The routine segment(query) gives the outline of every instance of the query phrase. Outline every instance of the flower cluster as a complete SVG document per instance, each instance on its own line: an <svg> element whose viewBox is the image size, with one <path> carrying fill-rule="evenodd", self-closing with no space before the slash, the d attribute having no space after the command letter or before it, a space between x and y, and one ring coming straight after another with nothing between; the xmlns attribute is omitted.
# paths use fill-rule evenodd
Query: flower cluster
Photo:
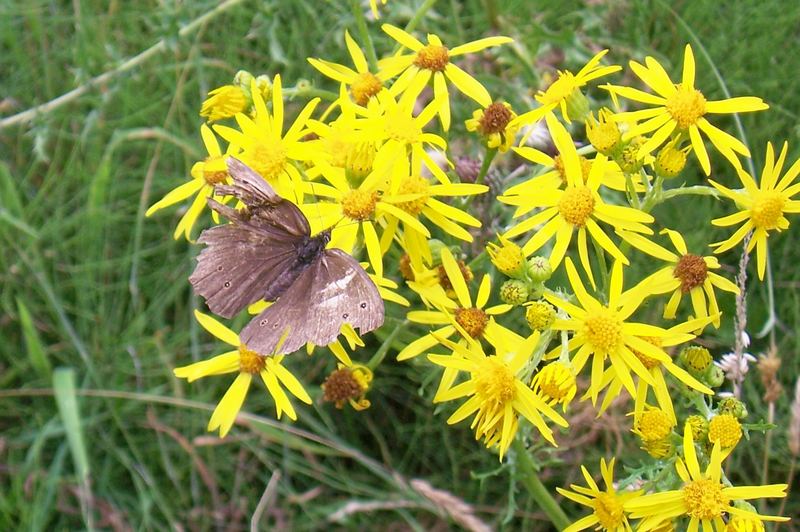
<svg viewBox="0 0 800 532"><path fill-rule="evenodd" d="M746 499L785 496L785 485L733 487L720 466L746 433L744 403L714 395L725 381L709 350L693 343L706 329L723 327L720 298L741 294L716 256L745 241L745 254L756 248L759 279L765 276L769 235L789 228L788 215L800 212L799 160L785 170L787 144L777 156L771 143L759 182L743 169L741 158L751 156L745 144L711 123L712 115L767 110L763 100L749 95L710 101L695 85L695 61L688 44L679 83L652 56L628 66L649 90L607 83L593 97L587 87L623 68L605 64L607 49L595 54L577 73L559 71L549 86L535 93L536 107L518 114L512 107L516 94L493 94L475 77L457 64L461 57L483 50L499 54L512 39L496 35L453 47L431 33L424 42L399 27L383 23L381 29L400 51L378 59L368 39L366 52L347 31L343 39L354 68L319 58L307 59L316 70L337 84L337 92L284 88L280 74L271 78L240 72L232 82L211 92L200 113L209 120L199 128L209 156L193 165L192 177L150 208L147 215L196 195L174 231L190 240L209 197L222 204L217 185L231 182L224 159L233 155L249 165L307 217L313 232L330 231L330 245L362 259L385 300L411 307L404 317L415 338L403 345L396 358L440 373L433 403L459 402L446 422L450 425L470 418L475 437L503 460L536 438L556 447L569 426L567 412L574 399L589 400L599 417L616 403L631 412L631 430L655 465L626 479L631 490L613 483L614 460L600 463L605 490L582 468L587 487L575 485L558 493L594 511L567 529L629 530L636 519L641 530L666 530L670 526L723 530L733 522L757 523L774 518L754 512ZM209 429L225 435L233 424L254 374L261 376L280 416L297 417L286 391L307 404L311 397L284 365L284 355L252 352L232 331L208 315L196 313L202 327L237 350L175 370L175 375L190 380L223 373L239 373L210 419ZM715 226L743 225L709 255L674 229L662 228L654 214L658 204L697 193L732 200L740 211L712 221ZM366 398L378 360L365 365L353 363L341 340L328 346L339 362L322 386L322 400L361 410L371 405ZM461 99L475 111L463 123L483 157L468 174L450 161L454 104ZM743 188L730 184L721 170L709 186L676 186L678 176L690 177L691 153L706 176L712 172L706 141L728 162ZM514 157L525 169L505 181L492 178L490 168ZM546 152L528 144L533 126L547 133L554 149ZM365 342L345 326L341 337L353 351ZM285 120L287 93L300 103L292 121ZM629 266L643 264L644 277L634 283L638 273ZM596 96L607 106L593 110Z"/></svg>

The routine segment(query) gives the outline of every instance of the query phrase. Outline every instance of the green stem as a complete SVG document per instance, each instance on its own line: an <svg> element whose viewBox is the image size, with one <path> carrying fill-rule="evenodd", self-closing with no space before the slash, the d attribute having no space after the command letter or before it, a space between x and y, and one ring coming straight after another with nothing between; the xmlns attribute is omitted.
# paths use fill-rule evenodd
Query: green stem
<svg viewBox="0 0 800 532"><path fill-rule="evenodd" d="M517 456L517 463L521 476L522 481L528 490L530 495L545 513L553 524L559 530L563 530L570 525L570 521L564 512L538 477L533 461L524 445L519 438L515 438L512 444Z"/></svg>
<svg viewBox="0 0 800 532"><path fill-rule="evenodd" d="M297 97L303 99L307 98L310 99L315 97L319 97L323 100L333 102L339 98L339 94L330 91L314 88L296 88L292 89L287 89L283 92L290 97Z"/></svg>
<svg viewBox="0 0 800 532"><path fill-rule="evenodd" d="M359 0L350 0L351 9L355 19L360 38L365 49L370 71L373 72L378 72L378 62L377 57L372 40L368 31L364 14Z"/></svg>
<svg viewBox="0 0 800 532"><path fill-rule="evenodd" d="M662 193L662 202L672 198L683 195L695 195L719 197L719 193L715 188L702 185L695 186L683 187L667 190Z"/></svg>
<svg viewBox="0 0 800 532"><path fill-rule="evenodd" d="M417 11L414 16L405 27L405 31L409 33L413 32L424 17L428 10L435 4L436 0L426 0L423 4Z"/></svg>
<svg viewBox="0 0 800 532"><path fill-rule="evenodd" d="M497 153L497 148L492 148L488 149L483 161L478 175L476 179L476 184L483 184L484 179L487 173L492 161Z"/></svg>

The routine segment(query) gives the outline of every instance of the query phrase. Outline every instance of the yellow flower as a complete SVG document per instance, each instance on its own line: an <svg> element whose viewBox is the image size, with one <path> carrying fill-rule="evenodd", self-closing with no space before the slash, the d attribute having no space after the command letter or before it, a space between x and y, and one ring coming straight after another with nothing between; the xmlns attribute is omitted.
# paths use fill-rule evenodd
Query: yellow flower
<svg viewBox="0 0 800 532"><path fill-rule="evenodd" d="M535 98L542 106L519 116L516 122L520 125L527 125L537 122L544 116L552 112L556 107L560 108L562 116L568 124L571 120L569 107L570 100L585 98L580 91L581 87L585 86L588 82L621 70L620 66L616 65L610 66L600 66L600 60L607 54L608 50L603 50L595 55L576 75L568 71L559 71L557 79L544 91L539 91Z"/></svg>
<svg viewBox="0 0 800 532"><path fill-rule="evenodd" d="M491 149L496 148L502 153L507 152L510 148L515 139L519 126L512 122L516 115L509 104L505 102L494 102L485 108L474 111L472 118L465 121L467 131L476 131L484 137L487 147Z"/></svg>
<svg viewBox="0 0 800 532"><path fill-rule="evenodd" d="M538 372L534 375L531 385L532 390L543 399L551 406L561 403L563 411L566 411L568 405L574 397L577 391L575 374L570 366L560 361L554 361L540 368Z"/></svg>
<svg viewBox="0 0 800 532"><path fill-rule="evenodd" d="M477 218L454 206L439 200L437 197L465 197L484 193L490 190L488 186L479 184L442 182L434 183L422 175L421 161L416 161L416 167L412 163L411 173L403 178L384 200L406 214L405 218L399 218L390 213L387 214L388 221L382 236L382 241L389 241L397 233L401 222L403 227L402 241L404 249L409 255L414 266L419 268L423 259L429 264L433 262L428 240L430 233L418 231L419 224L409 225L406 220L410 217L421 222L423 216L446 233L461 240L472 242L474 237L461 225L476 228L482 224Z"/></svg>
<svg viewBox="0 0 800 532"><path fill-rule="evenodd" d="M657 94L651 94L634 88L611 85L602 86L615 96L619 96L654 106L653 108L614 115L617 120L645 120L624 135L626 139L653 132L652 137L640 148L640 156L651 153L665 142L674 132L689 141L706 175L710 175L711 170L709 157L700 134L701 130L721 154L737 168L741 167L736 153L749 157L749 150L741 141L714 126L704 116L708 114L724 114L750 112L768 109L768 105L756 97L740 97L708 102L704 95L694 87L695 77L695 61L691 47L688 43L685 48L682 78L680 83L673 83L664 69L654 58L648 56L645 60L646 66L634 61L630 61L630 67L638 77Z"/></svg>
<svg viewBox="0 0 800 532"><path fill-rule="evenodd" d="M665 370L686 386L702 393L713 394L712 390L670 359L666 360L659 360L652 357L638 349L632 347L631 351L647 370L652 378L652 384L640 378L637 384L634 409L636 417L646 409L648 391L652 387L659 408L666 412L674 421L676 418L672 401L672 395L668 388L664 373ZM684 322L666 330L664 336L642 336L638 338L659 349L675 346L691 340L695 337L691 332L706 326L714 316ZM606 370L600 388L609 387L601 405L598 415L605 411L622 390L623 384L616 376L613 367ZM633 290L639 290L638 286Z"/></svg>
<svg viewBox="0 0 800 532"><path fill-rule="evenodd" d="M434 102L444 130L448 130L450 123L450 108L449 95L446 81L453 83L457 89L483 106L488 107L491 103L491 98L487 90L474 78L450 61L453 57L482 50L486 48L512 42L512 38L499 36L490 37L467 43L450 49L444 46L440 38L432 34L428 34L428 45L424 44L405 31L389 24L384 24L381 29L403 46L415 53L394 55L379 62L380 68L385 71L388 77L393 77L403 72L390 88L394 95L405 93L415 100L433 77Z"/></svg>
<svg viewBox="0 0 800 532"><path fill-rule="evenodd" d="M220 136L242 148L241 159L269 182L281 196L296 203L302 203L301 174L291 161L304 161L311 158L310 150L301 140L305 133L306 122L321 99L315 98L305 106L289 129L283 134L284 112L282 88L280 75L275 75L272 88L272 112L268 111L260 92L257 88L255 79L251 81L251 92L253 97L254 115L252 119L240 112L235 118L241 131L223 125L215 125L214 129Z"/></svg>
<svg viewBox="0 0 800 532"><path fill-rule="evenodd" d="M524 278L528 266L525 255L520 247L514 243L500 235L497 236L500 241L500 246L493 243L487 243L486 250L496 268L505 275L514 278Z"/></svg>
<svg viewBox="0 0 800 532"><path fill-rule="evenodd" d="M571 260L566 258L566 270L578 304L576 305L550 293L545 293L546 299L569 314L569 319L557 319L552 328L556 330L574 331L574 335L567 344L570 351L578 349L571 361L576 372L580 372L588 360L589 356L593 356L589 394L594 404L599 393L609 382L604 376L605 359L610 359L613 372L613 380L619 380L632 396L636 396L636 387L631 376L631 371L651 387L657 384L651 371L656 363L671 365L671 359L662 349L641 337L670 338L670 331L651 325L626 321L639 307L644 297L636 290L623 291L622 262L616 261L611 272L608 305L604 305L588 294ZM669 367L670 371L687 383L707 393L711 391L693 379L673 365ZM650 370L643 362L637 352L652 360ZM678 335L684 341L691 339L692 335ZM558 355L559 347L554 353Z"/></svg>
<svg viewBox="0 0 800 532"><path fill-rule="evenodd" d="M733 517L738 516L761 521L787 521L788 518L762 515L738 508L731 502L737 500L746 500L769 497L786 497L787 484L733 487L722 483L722 453L719 443L714 444L706 471L701 471L690 426L686 425L684 429L683 446L683 459L678 458L675 464L675 469L682 482L682 486L677 489L635 497L625 503L624 508L635 519L641 519L637 530L646 531L656 530L663 522L686 516L689 520L687 531L697 532L701 526L706 531L726 532L726 524L723 516Z"/></svg>
<svg viewBox="0 0 800 532"><path fill-rule="evenodd" d="M469 374L469 379L437 395L433 402L441 402L470 397L447 420L447 424L455 424L475 413L471 428L475 429L476 439L483 438L486 447L497 447L501 461L518 428L518 415L520 414L533 424L547 441L556 446L552 431L547 425L542 414L559 426L568 427L568 422L526 385L523 381L527 365L539 343L539 334L535 333L528 338L498 351L495 356L486 356L479 342L455 343L440 337L440 342L453 351L453 355L428 355L430 361L454 372L463 371Z"/></svg>
<svg viewBox="0 0 800 532"><path fill-rule="evenodd" d="M613 119L613 113L607 108L601 108L598 113L598 119L595 119L593 114L590 114L585 123L586 136L594 148L599 152L610 157L621 145L622 136L618 125Z"/></svg>
<svg viewBox="0 0 800 532"><path fill-rule="evenodd" d="M378 8L378 0L369 0L370 7L372 14L375 18L375 19L379 19L380 18ZM386 5L387 1L388 0L380 0L380 1L382 5Z"/></svg>
<svg viewBox="0 0 800 532"><path fill-rule="evenodd" d="M620 232L620 236L640 250L656 258L666 261L669 265L659 270L645 279L640 286L642 290L652 295L673 292L664 310L664 318L673 319L683 296L688 294L691 300L695 317L717 316L711 321L716 328L720 325L720 312L713 287L736 294L740 291L735 284L710 270L721 268L718 260L712 256L702 256L690 253L682 236L676 231L665 229L660 232L668 236L677 254L670 251L636 234Z"/></svg>
<svg viewBox="0 0 800 532"><path fill-rule="evenodd" d="M370 407L370 402L365 396L371 385L373 374L368 367L357 364L345 364L339 363L336 370L327 376L322 386L323 394L323 401L334 402L335 407L341 409L347 401L354 409L359 411Z"/></svg>
<svg viewBox="0 0 800 532"><path fill-rule="evenodd" d="M433 102L427 106L417 115L413 115L415 99L408 97L408 93L404 94L399 101L388 90L383 90L370 101L366 109L362 113L365 117L359 130L364 139L368 139L376 143L379 148L374 158L373 169L391 173L390 182L395 188L403 178L411 174L411 168L416 168L423 164L440 183L449 183L448 177L426 151L426 147L443 150L448 146L443 138L435 134L424 132L423 129L435 115L436 108Z"/></svg>
<svg viewBox="0 0 800 532"><path fill-rule="evenodd" d="M483 277L474 301L470 293L462 271L449 249L445 247L441 252L441 262L455 294L456 302L449 298L440 284L424 287L414 286L425 291L425 299L435 306L436 310L414 311L408 312L407 319L412 322L424 324L445 326L412 342L399 353L397 359L400 361L412 359L438 343L435 336L447 338L457 332L456 323L463 332L462 336L474 339L485 338L491 345L499 346L503 336L511 335L516 338L520 337L494 321L493 316L508 312L512 307L508 303L485 308L491 293L491 279L488 274Z"/></svg>
<svg viewBox="0 0 800 532"><path fill-rule="evenodd" d="M331 237L329 247L339 248L352 254L362 236L370 263L379 278L383 275L383 256L391 243L391 239L382 244L378 236L377 229L381 220L388 215L403 221L407 227L412 227L426 237L431 236L426 227L413 216L389 202L390 195L383 192L386 188L384 177L381 172L374 170L356 187L352 187L342 172L329 172L322 169L323 176L330 184L311 182L303 183L304 190L318 197L328 198L334 201L320 201L301 205L300 208L309 220L313 232L331 229Z"/></svg>
<svg viewBox="0 0 800 532"><path fill-rule="evenodd" d="M218 142L210 128L206 124L201 124L201 136L209 156L202 161L195 163L190 171L193 179L175 188L148 209L144 215L149 216L161 209L173 205L196 193L195 199L180 220L173 235L176 240L182 233L188 241L194 225L207 203L206 199L213 195L215 185L227 183L229 179L227 167L225 160L229 155L237 155L238 150L232 143L223 155ZM219 221L215 210L212 214L215 221ZM218 202L223 198L214 197Z"/></svg>
<svg viewBox="0 0 800 532"><path fill-rule="evenodd" d="M237 85L226 85L213 90L208 93L209 98L204 101L201 108L200 116L207 117L209 122L213 122L219 120L232 117L239 113L243 113L247 108L249 104L249 97L243 89Z"/></svg>
<svg viewBox="0 0 800 532"><path fill-rule="evenodd" d="M766 267L767 251L767 241L770 231L781 231L789 227L789 222L784 215L800 213L800 201L791 199L800 191L800 183L792 184L800 172L800 158L791 166L783 177L779 179L787 155L788 143L785 142L777 161L775 161L773 145L768 142L764 167L759 186L745 170L737 170L744 189L734 191L712 180L711 184L728 198L734 201L741 211L731 215L712 220L712 224L718 226L729 226L747 220L728 240L713 244L716 253L721 253L732 248L745 238L748 233L753 232L747 248L748 254L755 246L757 253L757 263L759 279L763 279Z"/></svg>
<svg viewBox="0 0 800 532"><path fill-rule="evenodd" d="M740 441L742 434L742 430L741 425L736 417L730 414L720 414L715 416L709 421L708 428L708 440L712 443L719 443L722 449L729 452Z"/></svg>
<svg viewBox="0 0 800 532"><path fill-rule="evenodd" d="M345 34L345 40L348 51L355 67L355 71L345 66L320 59L308 58L308 62L324 75L347 86L356 104L363 106L374 96L378 94L383 87L385 82L388 78L381 69L376 73L370 72L366 59L361 49L346 29Z"/></svg>
<svg viewBox="0 0 800 532"><path fill-rule="evenodd" d="M614 458L607 463L601 458L601 473L606 489L602 491L584 466L580 466L588 488L574 484L569 487L574 491L565 490L557 486L556 490L563 496L593 510L592 514L580 519L566 528L563 532L576 532L590 528L597 530L616 532L629 532L631 528L624 510L624 506L626 502L641 495L643 491L633 491L619 492L615 490L613 480Z"/></svg>
<svg viewBox="0 0 800 532"><path fill-rule="evenodd" d="M212 431L219 429L220 436L224 437L231 428L242 405L254 375L260 375L269 393L274 398L278 420L284 412L292 421L297 419L296 413L283 388L284 386L293 396L310 405L311 399L299 381L282 365L283 355L267 356L254 352L241 343L238 335L210 316L195 311L195 316L199 323L212 335L237 349L216 356L210 359L174 369L175 377L185 378L190 382L207 376L238 372L237 376L212 414L207 430Z"/></svg>
<svg viewBox="0 0 800 532"><path fill-rule="evenodd" d="M540 189L535 194L525 195L529 207L544 207L544 210L518 224L503 235L508 238L531 231L542 223L541 229L537 230L523 247L526 256L538 250L555 236L555 243L550 255L551 264L554 270L563 259L576 229L579 255L583 267L594 287L594 280L590 267L587 240L587 233L616 260L628 265L628 260L598 224L596 220L602 221L617 229L652 234L652 230L644 224L653 222L653 216L633 208L606 204L598 192L606 167L606 157L599 154L590 167L588 179L584 182L582 166L573 142L565 128L551 113L546 118L550 130L563 161L567 182L565 189L556 188ZM502 196L500 201L511 202L507 196Z"/></svg>

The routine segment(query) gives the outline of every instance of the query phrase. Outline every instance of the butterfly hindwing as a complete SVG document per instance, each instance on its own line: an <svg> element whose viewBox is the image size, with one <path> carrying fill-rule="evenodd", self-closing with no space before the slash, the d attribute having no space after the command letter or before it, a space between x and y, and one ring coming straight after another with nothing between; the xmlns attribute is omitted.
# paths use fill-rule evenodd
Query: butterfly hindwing
<svg viewBox="0 0 800 532"><path fill-rule="evenodd" d="M295 281L274 304L260 313L242 330L241 337L243 343L251 349L264 354L281 353L291 353L309 342L318 345L328 345L336 339L344 323L350 324L364 334L380 326L384 319L383 303L375 285L360 265L349 255L338 249L331 249L323 252ZM281 339L288 330L285 341L279 345Z"/></svg>

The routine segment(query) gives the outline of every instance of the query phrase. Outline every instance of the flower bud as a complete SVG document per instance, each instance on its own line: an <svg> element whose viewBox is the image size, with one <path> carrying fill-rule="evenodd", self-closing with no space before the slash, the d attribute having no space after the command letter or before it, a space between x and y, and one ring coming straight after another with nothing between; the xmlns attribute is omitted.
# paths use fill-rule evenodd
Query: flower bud
<svg viewBox="0 0 800 532"><path fill-rule="evenodd" d="M586 134L588 139L597 151L605 155L610 155L620 146L621 140L621 133L617 124L612 118L612 112L606 108L602 108L598 113L597 121L591 113L586 120Z"/></svg>
<svg viewBox="0 0 800 532"><path fill-rule="evenodd" d="M529 294L526 282L516 279L509 279L501 285L499 296L503 302L512 305L521 305L528 301Z"/></svg>
<svg viewBox="0 0 800 532"><path fill-rule="evenodd" d="M553 271L549 259L539 256L533 256L527 260L527 272L530 279L536 283L543 283L551 278Z"/></svg>
<svg viewBox="0 0 800 532"><path fill-rule="evenodd" d="M749 414L744 403L740 400L734 397L726 397L721 400L718 405L718 410L720 414L729 414L738 419L743 419Z"/></svg>
<svg viewBox="0 0 800 532"><path fill-rule="evenodd" d="M510 277L518 279L524 277L527 266L524 253L518 245L501 236L499 237L501 246L491 243L487 244L487 250L492 262L500 272Z"/></svg>
<svg viewBox="0 0 800 532"><path fill-rule="evenodd" d="M692 345L682 349L678 357L679 363L693 376L698 378L704 375L712 365L713 359L708 349L701 346Z"/></svg>
<svg viewBox="0 0 800 532"><path fill-rule="evenodd" d="M542 300L531 302L527 307L525 316L528 324L533 331L538 331L542 332L549 329L555 321L556 317L556 310L551 304Z"/></svg>
<svg viewBox="0 0 800 532"><path fill-rule="evenodd" d="M688 148L681 149L677 149L674 142L670 142L663 147L658 153L655 160L654 165L655 172L665 178L672 178L678 176L684 168L687 162Z"/></svg>

